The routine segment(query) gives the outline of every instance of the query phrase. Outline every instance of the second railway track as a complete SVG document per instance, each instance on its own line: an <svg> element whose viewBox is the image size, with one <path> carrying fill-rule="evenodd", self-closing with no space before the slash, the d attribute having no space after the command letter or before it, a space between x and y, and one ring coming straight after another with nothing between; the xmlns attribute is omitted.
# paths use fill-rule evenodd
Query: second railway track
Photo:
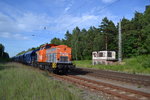
<svg viewBox="0 0 150 100"><path fill-rule="evenodd" d="M143 92L139 91L126 88L117 86L107 83L97 81L81 77L77 76L69 75L62 76L53 74L53 76L59 79L64 80L70 82L74 84L80 85L85 87L91 89L98 91L102 91L103 92L117 97L122 99L129 100L149 100L150 98L150 94L148 93Z"/></svg>
<svg viewBox="0 0 150 100"><path fill-rule="evenodd" d="M84 68L77 68L77 69L73 71L76 73L82 74L85 73L85 75L88 75L96 77L109 79L119 81L128 83L141 85L144 86L150 86L150 76L141 75L137 75L124 73L109 71L101 70L90 69Z"/></svg>

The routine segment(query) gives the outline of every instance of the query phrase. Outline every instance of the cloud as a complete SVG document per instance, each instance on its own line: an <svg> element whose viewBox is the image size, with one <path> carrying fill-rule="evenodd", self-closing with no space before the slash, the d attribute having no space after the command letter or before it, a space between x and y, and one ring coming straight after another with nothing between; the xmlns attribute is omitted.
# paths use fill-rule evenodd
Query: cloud
<svg viewBox="0 0 150 100"><path fill-rule="evenodd" d="M110 10L106 9L108 8L103 9L103 7L95 7L91 9L92 10L88 12L92 14L97 14L95 15L99 16L99 22L101 22L101 20L105 17L106 17L110 20L112 20L116 25L119 20L120 20L118 16L113 14Z"/></svg>
<svg viewBox="0 0 150 100"><path fill-rule="evenodd" d="M13 39L28 39L26 35L31 35L31 31L32 32L40 30L43 30L44 27L51 23L52 23L52 21L50 17L48 17L45 15L44 14L40 15L35 14L31 13L27 12L29 13L22 13L21 16L10 15L6 15L6 14L0 12L0 36L4 38L13 37L15 38Z"/></svg>
<svg viewBox="0 0 150 100"><path fill-rule="evenodd" d="M104 3L111 3L117 0L100 0Z"/></svg>
<svg viewBox="0 0 150 100"><path fill-rule="evenodd" d="M69 10L70 10L73 4L73 0L70 0L70 2L64 10L64 14L65 13Z"/></svg>
<svg viewBox="0 0 150 100"><path fill-rule="evenodd" d="M44 27L51 23L52 23L52 19L49 17L43 14L39 14L38 16L38 14L30 13L24 13L23 15L15 19L17 19L17 24L18 28L22 30L23 31L28 31L26 32L32 31L30 32L37 30L42 30L43 28Z"/></svg>
<svg viewBox="0 0 150 100"><path fill-rule="evenodd" d="M65 8L65 12L66 12L71 8L69 6Z"/></svg>
<svg viewBox="0 0 150 100"><path fill-rule="evenodd" d="M46 14L37 14L29 12L24 12L18 16L9 16L2 13L0 13L0 37L6 38L13 37L15 38L13 39L29 39L27 36L27 35L30 36L34 33L31 32L41 31L45 29L43 28L46 27L46 31L49 32L53 32L59 35L61 30L61 34L65 34L63 32L67 30L71 30L77 26L78 26L81 28L87 28L91 26L95 26L99 24L100 24L101 19L105 17L106 16L111 19L115 19L116 17L117 16L113 16L110 12L106 11L101 11L103 12L99 12L99 15L94 15L94 12L92 13L85 13L79 16L75 16L70 14L65 14L54 18L54 17L47 16ZM95 10L97 13L98 7L97 10Z"/></svg>
<svg viewBox="0 0 150 100"><path fill-rule="evenodd" d="M17 28L15 27L16 25L15 21L8 16L3 14L4 13L0 13L0 32L2 32L8 30L11 32L17 31Z"/></svg>
<svg viewBox="0 0 150 100"><path fill-rule="evenodd" d="M71 30L77 26L78 26L81 28L87 28L91 26L95 26L100 24L101 19L105 17L106 16L112 20L112 19L116 19L116 16L112 15L109 11L106 10L100 11L101 8L99 7L95 7L97 8L93 8L92 10L85 13L79 14L81 15L76 15L65 13L56 17L53 17L46 14L40 13L28 12L17 10L16 9L11 11L10 8L7 15L7 10L5 10L5 13L0 12L0 37L6 38L13 37L15 38L13 39L28 39L30 38L26 36L30 36L38 31L43 32L45 26L46 28L46 30L45 31L57 34L64 34L64 31L69 30ZM69 5L63 10L67 12L71 7L73 3L73 1L70 1ZM65 0L62 0L62 2L65 2ZM108 0L104 0L107 1L108 3ZM110 0L112 1L114 0Z"/></svg>
<svg viewBox="0 0 150 100"><path fill-rule="evenodd" d="M17 25L18 23L13 19L9 16L2 13L0 13L0 37L5 38L17 39L21 39L25 40L29 38L25 36L21 34L18 33L22 30L21 29L17 27Z"/></svg>
<svg viewBox="0 0 150 100"><path fill-rule="evenodd" d="M110 20L112 20L116 25L118 21L119 20L117 16L112 14L109 10L105 9L101 10L100 11L101 7L96 7L92 9L90 9L92 10L86 13L83 13L83 14L79 16L75 16L70 14L67 14L60 16L54 20L55 26L51 27L51 29L54 29L56 31L62 31L71 30L77 26L81 28L85 28L87 29L91 26L93 26L98 27L96 26L100 25L101 22L104 17L106 17Z"/></svg>
<svg viewBox="0 0 150 100"><path fill-rule="evenodd" d="M88 27L92 25L95 25L97 22L99 18L99 17L95 15L85 14L81 15L83 16L75 16L67 14L60 16L54 20L55 26L51 26L50 25L49 30L53 30L52 29L56 31L65 31L69 29L70 30L76 27L77 26L81 27L79 28L84 28Z"/></svg>
<svg viewBox="0 0 150 100"><path fill-rule="evenodd" d="M6 32L0 32L0 37L4 38L8 38L12 39L15 38L13 39L25 40L30 39L28 37L24 36L21 34L14 34Z"/></svg>

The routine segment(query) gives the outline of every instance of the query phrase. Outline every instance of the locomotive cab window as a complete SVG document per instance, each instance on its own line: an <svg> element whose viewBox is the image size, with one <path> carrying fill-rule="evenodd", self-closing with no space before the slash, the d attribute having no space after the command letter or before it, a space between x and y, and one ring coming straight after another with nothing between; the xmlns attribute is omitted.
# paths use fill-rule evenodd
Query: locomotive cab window
<svg viewBox="0 0 150 100"><path fill-rule="evenodd" d="M46 49L45 48L45 47L41 47L40 50Z"/></svg>
<svg viewBox="0 0 150 100"><path fill-rule="evenodd" d="M46 49L50 48L49 44L48 46L47 44Z"/></svg>

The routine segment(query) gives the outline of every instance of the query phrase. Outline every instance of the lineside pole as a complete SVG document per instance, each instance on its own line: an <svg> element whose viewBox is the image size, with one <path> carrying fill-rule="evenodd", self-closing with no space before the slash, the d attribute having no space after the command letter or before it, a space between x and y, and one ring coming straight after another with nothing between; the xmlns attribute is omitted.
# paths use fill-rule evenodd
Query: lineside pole
<svg viewBox="0 0 150 100"><path fill-rule="evenodd" d="M121 27L121 21L120 19L119 26L119 34L118 38L119 36L118 49L118 61L121 62L122 60L122 40Z"/></svg>

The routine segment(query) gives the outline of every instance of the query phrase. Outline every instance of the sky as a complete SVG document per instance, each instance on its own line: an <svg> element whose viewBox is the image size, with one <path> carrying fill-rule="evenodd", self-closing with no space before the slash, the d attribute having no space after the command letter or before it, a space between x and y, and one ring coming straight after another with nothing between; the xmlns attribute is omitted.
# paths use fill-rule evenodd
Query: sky
<svg viewBox="0 0 150 100"><path fill-rule="evenodd" d="M0 0L0 43L2 43L5 47L5 51L9 53L10 57L14 56L18 53L24 50L26 50L30 48L39 46L40 45L45 43L49 43L52 38L56 37L62 39L67 30L71 32L77 25L80 29L84 28L88 29L91 25L92 26L98 27L100 25L101 21L104 17L106 17L110 20L111 20L116 24L124 17L128 19L131 19L134 15L135 11L141 12L143 13L145 9L145 6L150 4L150 0Z"/></svg>

